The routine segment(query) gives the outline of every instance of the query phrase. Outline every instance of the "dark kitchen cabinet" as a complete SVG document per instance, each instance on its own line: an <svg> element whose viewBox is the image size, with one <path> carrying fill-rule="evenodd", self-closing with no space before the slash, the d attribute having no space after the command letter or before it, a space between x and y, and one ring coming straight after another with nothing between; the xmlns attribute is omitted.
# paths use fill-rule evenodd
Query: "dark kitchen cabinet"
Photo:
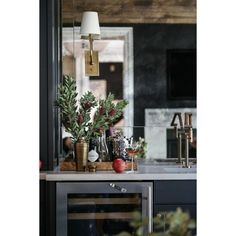
<svg viewBox="0 0 236 236"><path fill-rule="evenodd" d="M40 236L74 235L80 233L83 235L105 235L102 233L93 233L101 230L105 233L118 231L116 233L124 229L132 230L127 223L131 216L134 210L140 210L144 217L152 216L153 190L153 182L144 182L140 181L136 182L129 181L123 182L106 182L102 181L96 182L63 182L40 180L40 187L42 187L40 197ZM145 230L151 231L152 225L150 220L150 223ZM106 234L110 236L115 234ZM91 230L90 234L87 230Z"/></svg>
<svg viewBox="0 0 236 236"><path fill-rule="evenodd" d="M158 181L154 181L154 194L153 213L154 217L158 214L164 218L166 213L171 211L175 211L179 206L183 211L188 211L191 217L191 218L196 220L196 180L162 180ZM196 230L192 232L194 236L196 234Z"/></svg>
<svg viewBox="0 0 236 236"><path fill-rule="evenodd" d="M45 222L46 216L46 188L45 190L46 186L46 181L44 180L40 180L40 194L39 199L40 197L39 201L40 200L39 204L40 208L39 207L40 215L40 220L39 218L40 222L39 222L40 224L40 236L45 236L46 234L46 229L45 225L46 226Z"/></svg>
<svg viewBox="0 0 236 236"><path fill-rule="evenodd" d="M39 236L56 236L56 205L55 207L56 199L56 195L55 197L56 191L56 183L53 181L47 181L41 178L40 183L40 191L39 208L40 216L39 220L40 232Z"/></svg>
<svg viewBox="0 0 236 236"><path fill-rule="evenodd" d="M180 207L182 210L190 212L191 218L196 219L196 180L159 180L157 181L153 181L153 216L159 214L163 215L170 211L175 211L177 207ZM56 211L56 183L58 182L41 180L40 183L40 236L56 236L56 220L57 216ZM196 235L196 231L194 230L192 235Z"/></svg>

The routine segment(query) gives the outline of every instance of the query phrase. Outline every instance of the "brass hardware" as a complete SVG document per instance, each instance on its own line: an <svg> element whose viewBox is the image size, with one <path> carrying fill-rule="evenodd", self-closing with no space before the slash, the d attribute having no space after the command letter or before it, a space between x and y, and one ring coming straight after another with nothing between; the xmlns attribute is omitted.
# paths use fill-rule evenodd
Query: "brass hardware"
<svg viewBox="0 0 236 236"><path fill-rule="evenodd" d="M171 126L174 126L175 135L177 140L178 140L177 149L178 160L176 162L177 164L181 164L182 162L182 134L184 134L183 129L183 123L181 113L174 113L174 116L171 123ZM180 129L179 131L178 127L178 125L179 124L175 123L176 118L178 118Z"/></svg>
<svg viewBox="0 0 236 236"><path fill-rule="evenodd" d="M185 158L184 165L181 167L186 168L190 168L191 166L189 164L189 141L187 135L185 137Z"/></svg>
<svg viewBox="0 0 236 236"><path fill-rule="evenodd" d="M182 139L186 140L185 141L184 157L183 168L191 168L190 164L189 163L189 143L193 142L193 138L192 119L192 113L186 113L188 112L184 113L184 126L183 123L181 113L174 113L174 116L171 122L171 126L175 127L174 128L175 135L178 142L177 148L178 158L177 162L175 162L179 164L182 163ZM176 118L178 118L179 122L179 129L177 123L175 123Z"/></svg>
<svg viewBox="0 0 236 236"><path fill-rule="evenodd" d="M98 51L92 51L91 53L91 49L90 51L85 51L85 75L88 76L99 76L99 66Z"/></svg>
<svg viewBox="0 0 236 236"><path fill-rule="evenodd" d="M93 51L93 38L91 34L89 34L88 39L89 39L90 49L89 51L85 51L85 75L88 76L99 76L99 62L98 51Z"/></svg>
<svg viewBox="0 0 236 236"><path fill-rule="evenodd" d="M186 113L188 112L184 113L185 118L184 125L186 127L192 127L192 113Z"/></svg>
<svg viewBox="0 0 236 236"><path fill-rule="evenodd" d="M93 40L91 34L89 34L89 38L90 48L90 65L94 65L93 58Z"/></svg>
<svg viewBox="0 0 236 236"><path fill-rule="evenodd" d="M89 172L96 172L96 169L97 167L95 163L89 163L88 166Z"/></svg>
<svg viewBox="0 0 236 236"><path fill-rule="evenodd" d="M181 164L182 162L182 135L183 134L179 133L177 138L178 142L177 149L178 153L177 151L178 156L178 160L176 162L177 164Z"/></svg>
<svg viewBox="0 0 236 236"><path fill-rule="evenodd" d="M189 129L190 141L191 144L193 141L193 130L191 126Z"/></svg>
<svg viewBox="0 0 236 236"><path fill-rule="evenodd" d="M88 144L85 140L81 139L76 142L75 145L75 157L76 167L76 171L79 171L81 168L81 166L84 171L86 171L87 167L88 151Z"/></svg>

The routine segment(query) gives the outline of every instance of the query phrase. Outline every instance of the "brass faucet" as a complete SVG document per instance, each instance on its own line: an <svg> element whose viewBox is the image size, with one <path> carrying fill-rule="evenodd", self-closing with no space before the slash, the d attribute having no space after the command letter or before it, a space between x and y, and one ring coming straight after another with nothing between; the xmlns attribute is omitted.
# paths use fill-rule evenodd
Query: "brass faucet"
<svg viewBox="0 0 236 236"><path fill-rule="evenodd" d="M184 164L182 167L186 168L190 168L191 167L189 164L189 143L191 143L193 142L193 138L192 119L192 113L186 113L188 112L184 113L184 123L183 125L182 114L180 113L174 113L174 116L170 125L174 127L175 135L178 142L177 148L178 158L177 162L178 164L182 164L182 139L186 140L185 141L185 150L184 155L185 159ZM178 124L174 121L178 118L179 123L179 127L178 128Z"/></svg>

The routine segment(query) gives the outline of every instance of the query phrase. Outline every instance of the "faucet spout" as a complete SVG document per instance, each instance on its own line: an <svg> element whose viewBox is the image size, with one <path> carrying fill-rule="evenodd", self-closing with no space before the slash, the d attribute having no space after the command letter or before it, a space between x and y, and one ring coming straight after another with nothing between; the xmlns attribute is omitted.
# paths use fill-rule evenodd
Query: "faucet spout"
<svg viewBox="0 0 236 236"><path fill-rule="evenodd" d="M193 140L192 120L192 113L187 113L189 112L184 113L184 125L182 118L181 113L177 112L178 113L174 113L173 120L172 118L171 124L174 128L176 138L178 141L177 150L178 158L177 163L182 163L182 137L185 141L185 145L184 156L185 157L184 166L181 167L189 168L191 167L189 164L189 142L190 144ZM176 119L178 119L178 123L177 124ZM177 127L179 126L180 128Z"/></svg>

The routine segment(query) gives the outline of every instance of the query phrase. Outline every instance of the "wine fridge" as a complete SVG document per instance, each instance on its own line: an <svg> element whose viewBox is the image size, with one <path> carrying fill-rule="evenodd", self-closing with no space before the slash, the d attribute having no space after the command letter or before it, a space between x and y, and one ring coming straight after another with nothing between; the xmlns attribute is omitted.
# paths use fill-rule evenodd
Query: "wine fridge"
<svg viewBox="0 0 236 236"><path fill-rule="evenodd" d="M152 182L83 182L79 183L75 182L59 182L56 186L57 190L56 205L56 226L57 236L113 236L125 231L133 234L134 230L130 225L130 221L132 221L134 212L140 212L142 218L148 220L148 224L146 224L143 230L143 235L148 235L148 233L152 231L152 196L153 186Z"/></svg>

